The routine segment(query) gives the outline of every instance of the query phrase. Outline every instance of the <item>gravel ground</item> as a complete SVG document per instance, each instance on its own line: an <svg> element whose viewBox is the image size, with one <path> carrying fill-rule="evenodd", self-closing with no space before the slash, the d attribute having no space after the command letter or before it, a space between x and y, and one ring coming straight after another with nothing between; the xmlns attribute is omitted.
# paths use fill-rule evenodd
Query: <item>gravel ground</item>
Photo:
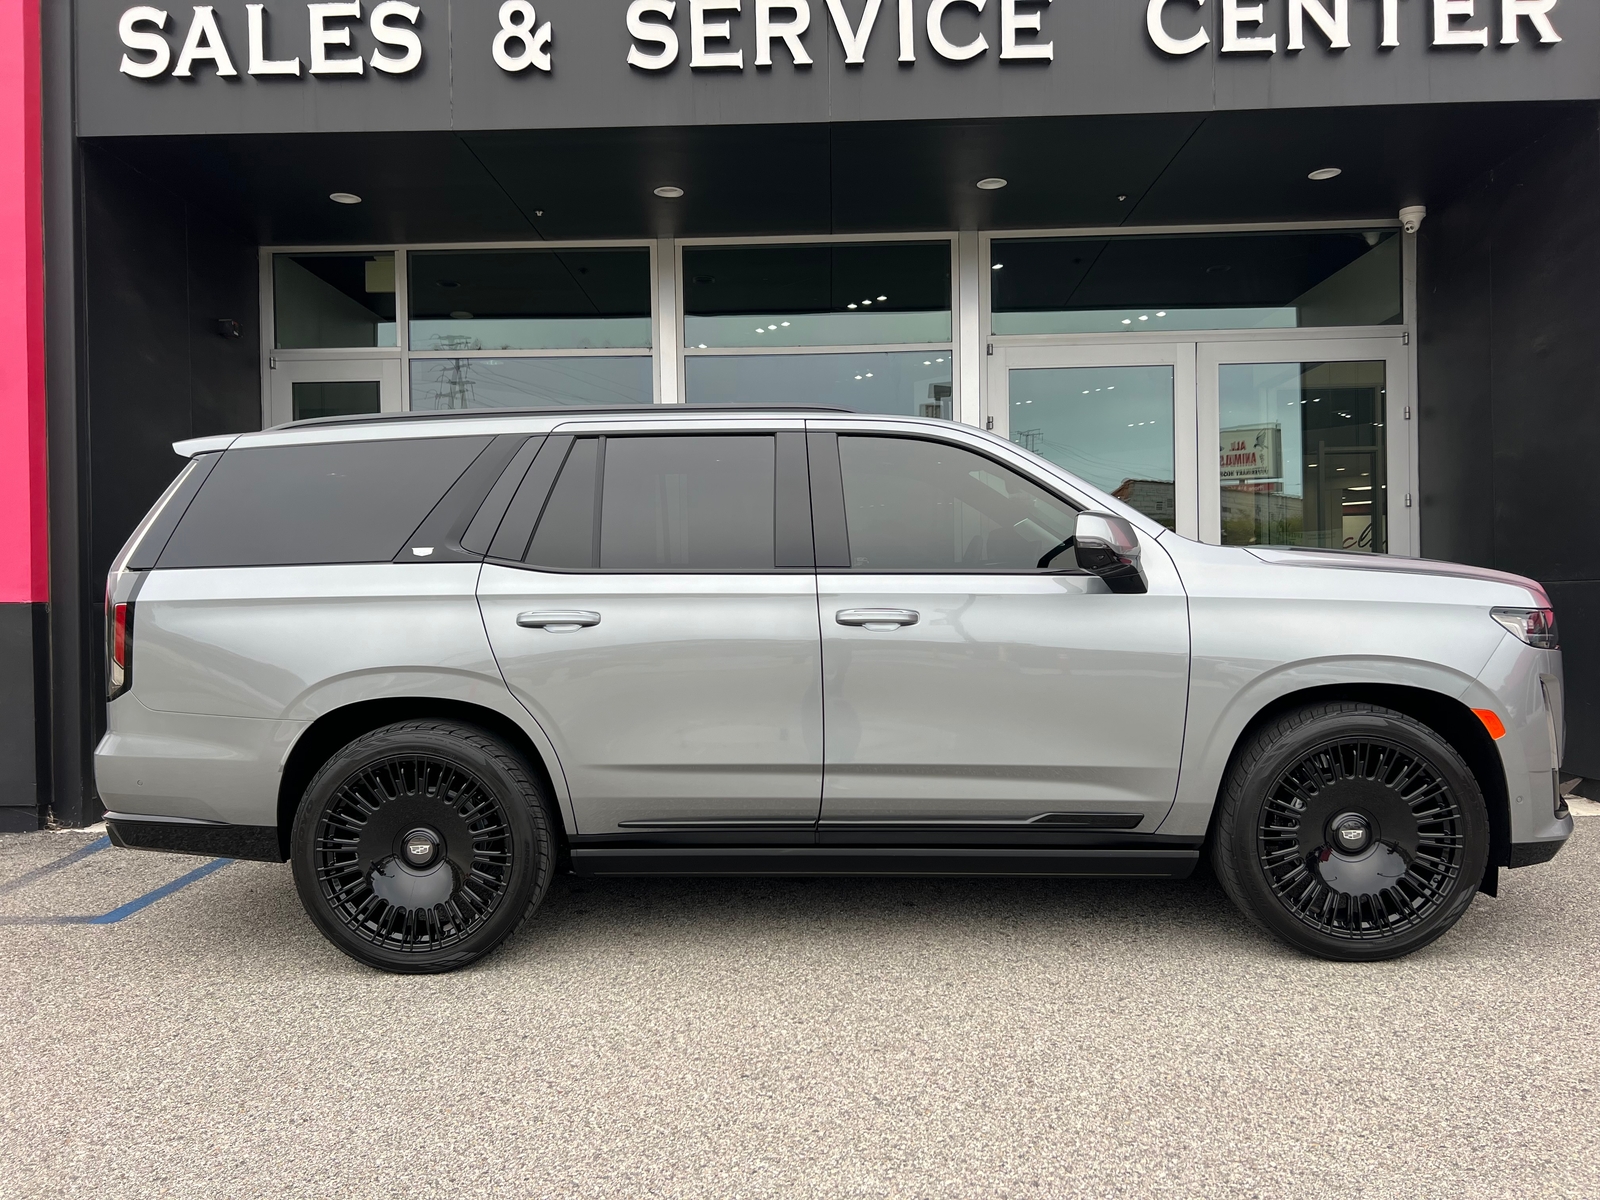
<svg viewBox="0 0 1600 1200"><path fill-rule="evenodd" d="M1600 1196L1600 1162L1583 1147L1588 1114L1600 1098L1595 995L1600 981L1600 911L1593 902L1600 820L1583 820L1573 843L1551 866L1504 874L1500 899L1480 897L1453 934L1401 963L1346 967L1305 959L1253 931L1208 878L1175 884L1032 881L558 881L540 917L496 957L453 977L393 978L360 967L330 948L301 915L287 867L231 864L116 925L32 925L18 919L104 913L196 867L197 860L106 850L20 888L6 883L93 840L83 833L0 837L0 1049L3 1059L0 1195L121 1197L1160 1196Z"/></svg>

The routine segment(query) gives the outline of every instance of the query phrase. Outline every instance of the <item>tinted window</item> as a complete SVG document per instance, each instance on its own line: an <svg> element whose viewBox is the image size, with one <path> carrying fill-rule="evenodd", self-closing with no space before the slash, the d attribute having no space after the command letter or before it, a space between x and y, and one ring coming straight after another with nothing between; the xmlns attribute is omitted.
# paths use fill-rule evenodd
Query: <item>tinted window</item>
<svg viewBox="0 0 1600 1200"><path fill-rule="evenodd" d="M225 453L181 521L157 564L163 568L300 565L390 561L447 491L490 442L489 437L406 439L233 450Z"/></svg>
<svg viewBox="0 0 1600 1200"><path fill-rule="evenodd" d="M574 442L537 526L525 560L531 565L563 569L593 569L595 556L594 535L599 440L585 437Z"/></svg>
<svg viewBox="0 0 1600 1200"><path fill-rule="evenodd" d="M937 442L895 438L844 436L838 438L851 562L858 570L977 571L1063 570L1075 568L1075 560L1064 546L1075 529L1076 510L1028 480L978 454Z"/></svg>
<svg viewBox="0 0 1600 1200"><path fill-rule="evenodd" d="M771 436L619 437L606 440L600 547L602 568L630 570L771 570L774 565L774 442Z"/></svg>

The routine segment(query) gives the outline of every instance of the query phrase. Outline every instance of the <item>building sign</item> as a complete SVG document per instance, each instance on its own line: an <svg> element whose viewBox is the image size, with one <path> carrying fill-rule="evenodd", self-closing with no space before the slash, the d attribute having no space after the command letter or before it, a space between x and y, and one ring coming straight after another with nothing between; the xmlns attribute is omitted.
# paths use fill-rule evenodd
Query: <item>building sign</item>
<svg viewBox="0 0 1600 1200"><path fill-rule="evenodd" d="M787 64L793 71L812 67L820 39L836 40L847 66L865 66L870 51L907 67L924 57L960 65L992 54L1002 63L1048 67L1056 57L1056 38L1072 37L1069 5L1051 0L631 0L615 25L615 54L638 72L660 72L685 62L691 71L740 72ZM149 4L130 7L120 13L121 73L137 79L192 78L206 71L222 77L407 75L418 70L426 53L417 4L388 0L367 7L362 0L328 0L303 4L195 5L170 11ZM1319 44L1331 52L1351 49L1351 0L1218 0L1214 19L1203 10L1207 0L1149 0L1142 15L1149 44L1168 57L1185 58L1213 45L1218 54L1298 53ZM1363 0L1381 6L1381 48L1399 48L1404 37L1402 13L1426 5L1428 46L1473 48L1562 41L1552 18L1560 0ZM497 24L478 45L451 45L453 56L478 55L508 75L550 70L563 33L528 0L505 0L497 8ZM306 31L306 54L274 53L274 33L290 22ZM447 22L434 21L435 37L450 38ZM371 52L358 52L353 36L359 29ZM1127 4L1130 22L1138 20L1138 4Z"/></svg>
<svg viewBox="0 0 1600 1200"><path fill-rule="evenodd" d="M1222 430L1220 464L1223 482L1278 479L1282 477L1282 442L1281 427L1276 425L1231 428Z"/></svg>

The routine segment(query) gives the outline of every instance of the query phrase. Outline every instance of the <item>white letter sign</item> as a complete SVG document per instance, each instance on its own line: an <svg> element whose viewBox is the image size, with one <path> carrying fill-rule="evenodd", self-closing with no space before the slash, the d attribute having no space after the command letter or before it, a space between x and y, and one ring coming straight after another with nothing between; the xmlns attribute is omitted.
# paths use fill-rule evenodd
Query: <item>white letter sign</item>
<svg viewBox="0 0 1600 1200"><path fill-rule="evenodd" d="M1334 11L1331 15L1324 6L1322 0L1289 0L1289 27L1287 47L1291 51L1301 51L1305 49L1304 32L1304 17L1309 16L1327 38L1331 49L1349 49L1351 45L1348 34L1349 24L1349 0L1334 0Z"/></svg>
<svg viewBox="0 0 1600 1200"><path fill-rule="evenodd" d="M853 29L840 0L827 0L828 8L845 54L845 62L849 65L863 65L866 47L880 10L882 0L867 0L859 25Z"/></svg>
<svg viewBox="0 0 1600 1200"><path fill-rule="evenodd" d="M361 17L360 0L334 0L334 2L315 3L309 4L310 56L311 60L310 75L344 74L362 75L364 66L361 56L332 58L327 55L328 47L352 45L349 26L328 29L325 21Z"/></svg>
<svg viewBox="0 0 1600 1200"><path fill-rule="evenodd" d="M1210 37L1204 26L1189 37L1181 39L1173 37L1165 28L1163 17L1165 8L1170 0L1149 0L1147 11L1147 32L1152 42L1157 48L1170 55L1183 56L1197 52L1210 42ZM1195 0L1197 5L1203 6L1206 0Z"/></svg>
<svg viewBox="0 0 1600 1200"><path fill-rule="evenodd" d="M267 57L264 4L246 4L249 44L248 73L253 76L278 75L300 76L301 63L298 57L288 60L272 60Z"/></svg>
<svg viewBox="0 0 1600 1200"><path fill-rule="evenodd" d="M776 39L784 41L795 65L812 65L812 60L799 38L809 27L811 16L809 0L756 0L756 53L754 61L756 66L772 66L772 42ZM772 19L775 10L794 14L791 20L778 22Z"/></svg>
<svg viewBox="0 0 1600 1200"><path fill-rule="evenodd" d="M1540 44L1560 43L1562 39L1553 26L1548 15L1558 0L1503 0L1501 45L1514 45L1519 41L1518 17L1526 17L1538 32Z"/></svg>
<svg viewBox="0 0 1600 1200"><path fill-rule="evenodd" d="M1242 24L1260 25L1265 19L1264 4L1241 4L1239 0L1222 0L1222 37L1220 51L1224 53L1275 53L1277 48L1277 34L1264 37L1259 36L1245 37L1240 35L1239 29Z"/></svg>
<svg viewBox="0 0 1600 1200"><path fill-rule="evenodd" d="M980 33L974 41L958 46L949 41L943 30L943 21L946 10L952 3L967 3L981 14L988 0L933 0L928 11L927 28L928 37L934 49L940 56L952 61L964 61L972 59L986 52L988 48L986 38Z"/></svg>
<svg viewBox="0 0 1600 1200"><path fill-rule="evenodd" d="M1039 4L1040 0L1001 0L1001 48L1000 59L1005 60L1053 60L1053 42L1030 42L1019 46L1017 39L1019 31L1039 34L1042 26L1042 11L1035 11L1026 15L1019 14L1016 7L1018 2ZM1050 4L1052 0L1041 0L1045 5Z"/></svg>
<svg viewBox="0 0 1600 1200"><path fill-rule="evenodd" d="M404 21L415 27L421 8L404 0L385 0L373 9L370 20L370 28L375 41L405 51L398 57L374 51L370 59L371 66L376 70L391 74L403 74L414 70L421 62L423 51L421 41L415 30L389 24L391 17Z"/></svg>
<svg viewBox="0 0 1600 1200"><path fill-rule="evenodd" d="M238 74L226 49L211 6L195 6L193 19L173 73L174 77L191 77L193 63L201 60L212 61L218 76L231 77Z"/></svg>
<svg viewBox="0 0 1600 1200"><path fill-rule="evenodd" d="M653 54L642 52L636 44L630 47L626 60L633 67L649 70L661 70L673 64L678 57L679 43L676 33L670 25L650 23L644 19L647 14L657 14L671 21L676 11L676 0L632 0L626 18L628 31L636 42L656 43L663 49Z"/></svg>
<svg viewBox="0 0 1600 1200"><path fill-rule="evenodd" d="M140 31L136 26L142 24L151 24L158 30L164 28L168 15L166 11L149 6L138 6L127 9L122 15L118 27L121 41L128 49L153 55L150 61L137 61L124 54L121 59L120 71L136 78L153 78L162 74L171 62L171 48L159 32Z"/></svg>
<svg viewBox="0 0 1600 1200"><path fill-rule="evenodd" d="M550 22L536 28L537 18L535 10L529 0L504 0L498 14L500 28L492 42L492 55L496 64L507 72L520 72L531 65L548 73L551 69L551 59L548 48L551 38ZM516 51L511 50L513 42L519 47Z"/></svg>
<svg viewBox="0 0 1600 1200"><path fill-rule="evenodd" d="M1434 46L1460 46L1487 47L1489 43L1489 32L1487 27L1478 30L1453 28L1452 21L1457 18L1471 19L1474 15L1475 0L1434 0Z"/></svg>
<svg viewBox="0 0 1600 1200"><path fill-rule="evenodd" d="M743 69L743 49L714 51L706 48L710 40L732 40L730 21L709 22L704 18L708 12L723 11L741 11L742 0L690 0L691 69Z"/></svg>

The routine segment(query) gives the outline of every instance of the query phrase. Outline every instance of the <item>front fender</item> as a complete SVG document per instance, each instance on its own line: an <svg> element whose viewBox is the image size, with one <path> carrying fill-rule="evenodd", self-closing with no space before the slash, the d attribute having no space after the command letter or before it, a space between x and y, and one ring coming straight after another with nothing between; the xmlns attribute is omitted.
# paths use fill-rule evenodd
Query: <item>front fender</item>
<svg viewBox="0 0 1600 1200"><path fill-rule="evenodd" d="M1196 661L1192 675L1188 725L1175 803L1157 832L1166 835L1204 837L1234 750L1247 728L1265 709L1298 693L1333 687L1398 686L1434 693L1459 701L1475 687L1475 673L1433 662L1379 655L1340 655L1279 664L1250 664L1237 659Z"/></svg>

